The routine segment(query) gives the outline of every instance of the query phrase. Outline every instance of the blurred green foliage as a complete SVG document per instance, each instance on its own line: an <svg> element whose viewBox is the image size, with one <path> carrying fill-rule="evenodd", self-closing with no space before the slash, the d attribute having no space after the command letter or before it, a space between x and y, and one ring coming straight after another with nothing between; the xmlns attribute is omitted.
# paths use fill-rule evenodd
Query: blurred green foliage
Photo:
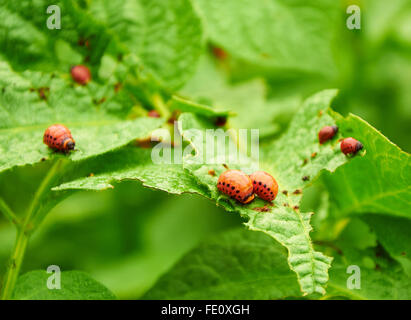
<svg viewBox="0 0 411 320"><path fill-rule="evenodd" d="M303 100L314 92L328 88L338 88L341 92L333 102L333 109L343 114L353 113L365 119L403 150L411 152L411 4L408 0L318 1L225 1L222 7L217 0L192 0L194 9L184 1L172 1L159 12L151 11L150 1L79 1L77 6L71 6L69 1L58 1L71 15L62 20L73 29L63 29L58 36L43 27L44 17L32 12L44 12L45 4L34 1L6 1L0 1L0 57L18 71L31 70L67 72L69 64L82 62L87 57L97 83L112 83L129 78L127 67L137 70L127 90L140 98L137 104L133 99L133 110L139 113L151 108L147 93L159 84L164 96L174 93L238 114L228 120L233 127L261 128L262 144L269 144L283 133ZM241 242L238 233L224 233L243 222L240 218L217 207L211 201L192 195L172 195L142 187L140 182L124 182L102 192L79 192L70 196L52 210L30 242L24 262L22 272L59 265L63 271L73 269L86 271L114 292L118 298L133 299L142 298L151 287L148 297L173 297L173 290L164 294L161 286L168 281L168 269L173 276L185 262L175 264L187 253L184 262L213 246L225 254L226 248L218 248L219 237L208 244L207 239L218 233L228 244L239 241L240 250L250 250L249 246L265 248L272 240L262 235L244 237L250 242ZM331 269L329 298L347 296L342 288L345 279L341 275L348 263L364 265L370 278L380 279L380 268L389 269L386 280L349 298L409 298L409 290L401 286L410 280L402 275L400 265L408 274L410 269L408 236L391 237L396 232L406 233L409 219L371 215L379 210L366 211L362 217L338 216L338 211L329 202L327 179L317 179L304 194L301 211L315 210L313 239L324 252L336 258L336 269ZM48 168L48 163L38 163L8 170L0 176L0 196L22 217ZM4 275L15 237L14 227L0 215L0 281ZM346 6L357 3L362 9L361 30L349 30L346 26ZM295 295L296 281L290 281L291 291L252 291L247 293L260 298L278 298ZM164 35L154 27L146 34L141 34L140 21L148 23L157 19L164 21L168 34ZM82 34L98 36L92 40L98 44L92 54L83 45L80 49L77 43ZM121 52L126 56L129 50L139 56L118 64L113 55ZM169 42L168 37L179 40L173 50L167 51L159 44ZM186 34L181 26L171 28L179 18L192 26ZM265 275L266 270L258 270L258 264L249 264L250 272L256 275ZM253 298L239 290L238 297L234 290L229 297ZM276 257L288 276L285 260ZM267 259L265 252L249 256ZM215 48L223 48L224 56L216 55ZM208 290L204 292L189 297L207 297ZM389 286L396 289L374 294ZM145 67L138 70L135 59ZM104 68L114 69L118 67L113 75ZM225 276L236 280L236 273ZM94 18L84 24L85 16ZM165 274L164 278L153 287L157 280ZM178 63L183 55L190 57ZM15 35L14 43L7 41ZM225 267L224 261L216 269Z"/></svg>
<svg viewBox="0 0 411 320"><path fill-rule="evenodd" d="M45 270L50 264L58 265L63 270L83 270L88 272L96 279L108 286L119 298L136 299L150 287L161 273L166 271L179 257L197 244L200 240L209 235L238 225L240 219L234 215L228 215L209 201L198 197L188 195L179 197L141 187L136 181L118 185L112 190L101 193L79 193L67 199L54 208L42 225L40 232L33 237L28 249L23 272L39 269ZM13 245L14 230L8 222L1 220L1 229L2 244L0 254L0 265L5 266ZM21 189L14 201L21 202L21 197L28 197L28 194Z"/></svg>

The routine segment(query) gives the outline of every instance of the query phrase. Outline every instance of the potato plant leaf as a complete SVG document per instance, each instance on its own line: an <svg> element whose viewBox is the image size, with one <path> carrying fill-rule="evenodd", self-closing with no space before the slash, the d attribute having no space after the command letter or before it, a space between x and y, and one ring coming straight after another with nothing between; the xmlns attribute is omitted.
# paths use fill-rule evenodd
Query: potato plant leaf
<svg viewBox="0 0 411 320"><path fill-rule="evenodd" d="M14 292L13 299L20 300L112 300L116 298L112 292L103 285L92 278L86 273L78 271L64 271L60 273L61 285L61 289L48 289L47 284L49 278L56 275L42 270L35 270L27 273L19 277ZM55 280L50 282L55 285Z"/></svg>
<svg viewBox="0 0 411 320"><path fill-rule="evenodd" d="M238 212L249 221L245 224L252 230L261 231L271 236L287 248L289 252L289 266L296 272L303 294L310 294L315 292L323 294L328 277L327 271L330 266L331 259L314 250L309 234L311 230L310 221L311 213L300 212L299 207L302 190L307 184L309 179L314 179L322 169L326 169L332 171L340 165L344 164L347 160L338 149L336 139L327 144L320 146L318 142L318 131L325 125L333 124L334 120L327 112L332 99L336 94L336 90L327 90L319 93L308 99L293 120L288 131L278 141L263 148L260 167L273 175L277 180L280 190L279 194L274 202L274 207L261 211L265 203L259 198L250 205L240 205L235 201L220 195L216 187L218 175L226 169L221 165L197 165L189 164L194 160L188 158L185 166L198 178L198 183L206 186L210 191L211 196L228 210ZM202 122L187 116L180 122L186 126L200 129ZM254 169L252 164L245 164L240 168L250 174ZM191 142L198 149L202 148L201 143ZM207 173L213 169L217 175L211 176ZM310 157L315 153L316 157Z"/></svg>
<svg viewBox="0 0 411 320"><path fill-rule="evenodd" d="M231 108L232 117L229 118L228 125L235 128L259 128L261 138L271 135L277 132L279 128L278 124L275 120L278 115L295 109L295 107L301 105L302 98L295 96L279 99L281 101L275 101L267 100L267 87L265 81L259 78L238 83L231 83L224 69L216 67L216 63L210 57L204 56L200 59L200 63L196 73L185 85L180 91L183 96L187 96L196 101L210 104L218 112L223 109ZM186 108L181 110L187 112L199 113ZM203 84L208 83L207 88Z"/></svg>
<svg viewBox="0 0 411 320"><path fill-rule="evenodd" d="M44 0L34 1L24 0L19 2L11 1L0 1L0 10L1 19L0 28L1 32L6 35L0 39L0 45L4 58L11 63L14 69L21 71L28 69L33 69L51 72L58 71L66 71L70 65L80 63L87 57L87 61L93 65L99 64L101 58L111 41L110 37L104 25L98 23L90 16L80 9L76 1L68 0L60 0L56 1ZM61 17L60 29L48 28L47 21L55 11L56 7L52 7L51 13L47 13L47 8L52 5L56 6L60 9ZM87 46L84 44L87 39Z"/></svg>
<svg viewBox="0 0 411 320"><path fill-rule="evenodd" d="M206 191L196 181L192 175L180 165L163 163L164 164L154 164L151 157L151 149L142 149L135 147L125 147L118 151L103 156L94 160L100 166L95 166L89 162L83 169L81 164L74 170L83 170L85 172L92 170L93 176L86 178L82 177L76 180L70 181L52 189L56 191L73 190L104 190L109 188L113 188L116 183L129 180L137 180L142 182L144 186L161 190L174 194L191 193L195 193L207 196Z"/></svg>
<svg viewBox="0 0 411 320"><path fill-rule="evenodd" d="M139 118L135 120L123 120L122 111L127 105L121 104L117 95L113 95L99 104L94 103L107 91L113 91L111 87L102 87L91 82L87 87L77 86L73 87L68 80L41 73L28 71L18 74L13 71L8 64L0 61L0 85L1 89L0 98L0 172L18 166L36 163L56 156L55 152L49 149L42 141L45 129L50 125L56 123L62 123L69 127L76 142L76 150L66 157L74 161L84 160L121 147L135 139L148 137L150 132L161 125L163 121L159 119L148 118Z"/></svg>
<svg viewBox="0 0 411 320"><path fill-rule="evenodd" d="M221 110L209 107L209 106L194 102L184 98L174 95L170 101L170 105L169 106L170 110L175 111L188 112L197 114L202 115L208 117L228 117L230 111Z"/></svg>
<svg viewBox="0 0 411 320"><path fill-rule="evenodd" d="M105 24L111 33L116 34L122 44L126 46L128 50L137 56L142 64L142 70L147 69L161 82L171 88L180 87L194 71L203 46L201 23L189 0L164 1L160 0L129 0L119 3L108 0L91 2L88 11L92 16Z"/></svg>
<svg viewBox="0 0 411 320"><path fill-rule="evenodd" d="M410 206L411 202L411 155L403 151L365 121L354 115L350 115L346 118L340 117L337 122L344 136L353 136L362 142L367 151L363 157L356 157L346 165L336 170L334 174L324 176L326 185L330 191L330 198L333 211L340 216L369 213L394 215L401 217L411 218Z"/></svg>
<svg viewBox="0 0 411 320"><path fill-rule="evenodd" d="M166 272L146 294L143 299L260 299L279 299L287 297L300 295L299 288L296 276L288 267L286 250L272 239L261 233L251 233L241 229L236 229L206 240L179 260L176 265Z"/></svg>
<svg viewBox="0 0 411 320"><path fill-rule="evenodd" d="M403 267L405 272L411 277L411 234L409 231L411 227L411 220L405 218L378 214L368 214L361 217L372 229L375 233L378 240L393 259L399 262Z"/></svg>
<svg viewBox="0 0 411 320"><path fill-rule="evenodd" d="M64 71L69 69L70 65L86 62L94 67L100 65L102 56L108 52L117 57L130 54L135 58L140 73L156 79L163 85L169 88L181 86L194 71L199 56L203 46L201 23L189 0L165 1L158 0L152 1L145 0L116 2L110 1L94 1L81 4L73 0L49 1L50 0L30 1L0 1L0 31L8 36L0 38L0 47L4 56L16 70L26 70L29 63L31 68L44 71ZM61 12L61 29L49 29L45 23L51 15L45 13L50 4L58 6ZM18 49L19 55L15 54Z"/></svg>
<svg viewBox="0 0 411 320"><path fill-rule="evenodd" d="M266 68L277 69L290 69L299 71L318 72L329 74L335 70L332 57L331 44L334 28L331 21L338 19L337 12L339 6L337 2L322 1L294 1L234 0L220 1L194 0L201 15L204 19L206 31L213 42L223 47L233 56Z"/></svg>
<svg viewBox="0 0 411 320"><path fill-rule="evenodd" d="M348 248L342 248L343 254L336 254L333 262L333 266L330 271L330 278L327 289L327 298L345 297L350 299L361 300L388 300L392 299L399 300L409 300L411 297L409 288L411 284L411 277L404 273L400 265L377 251L378 249L370 249L365 251ZM349 269L349 267L353 268L358 267L356 274L360 276L360 282L356 282L353 278L349 278L354 275L353 269Z"/></svg>
<svg viewBox="0 0 411 320"><path fill-rule="evenodd" d="M287 268L287 253L277 244L272 242L269 237L260 233L247 233L243 230L235 230L206 240L179 260L172 269L165 273L145 295L144 299L277 299L295 297L299 296L297 281L296 277ZM334 257L333 265L330 270L330 278L327 285L327 294L322 299L350 299L357 300L380 299L410 299L409 289L411 278L402 271L400 266L383 254L378 252L378 248L370 248L366 250L355 249L346 244L337 252L329 247L321 247ZM350 277L353 273L347 271L349 266L359 266L360 277L356 287L350 286L356 283Z"/></svg>

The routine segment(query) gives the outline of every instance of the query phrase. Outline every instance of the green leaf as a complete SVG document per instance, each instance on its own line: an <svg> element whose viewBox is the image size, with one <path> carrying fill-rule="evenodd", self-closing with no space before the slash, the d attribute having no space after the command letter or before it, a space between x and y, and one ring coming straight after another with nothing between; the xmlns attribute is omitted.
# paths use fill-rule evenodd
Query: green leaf
<svg viewBox="0 0 411 320"><path fill-rule="evenodd" d="M322 250L335 257L330 272L330 279L328 283L326 299L333 299L343 297L351 299L409 299L410 293L408 289L411 282L411 277L406 268L409 264L399 250L408 250L409 243L406 230L407 224L403 228L399 228L399 224L408 221L402 218L378 215L365 215L360 218L342 219L350 221L335 241L315 241L319 246L323 246ZM360 286L352 288L349 284L356 284ZM399 243L393 244L394 239ZM377 243L377 239L384 247ZM399 255L402 259L397 259Z"/></svg>
<svg viewBox="0 0 411 320"><path fill-rule="evenodd" d="M325 90L307 99L302 106L293 119L286 133L277 141L269 145L263 146L263 167L273 174L283 191L286 190L289 195L296 190L310 184L315 178L321 170L325 169L331 172L335 171L339 167L347 162L347 158L341 153L339 144L337 140L341 135L337 134L332 140L321 146L318 141L318 133L321 128L327 125L333 125L337 116L329 107L337 92L334 90ZM297 196L298 202L302 196Z"/></svg>
<svg viewBox="0 0 411 320"><path fill-rule="evenodd" d="M409 300L411 297L409 288L411 284L411 278L405 274L400 266L377 251L379 249L370 249L366 251L361 251L347 247L343 249L343 255L336 255L330 273L330 280L328 284L326 298L332 298L345 297L356 300ZM360 289L348 288L349 277L354 275L352 271L349 273L348 266L355 266L359 267L360 274L356 273L360 279Z"/></svg>
<svg viewBox="0 0 411 320"><path fill-rule="evenodd" d="M241 229L235 229L206 240L179 260L175 266L159 279L143 298L148 299L257 299L280 299L286 297L300 295L299 288L295 274L291 272L287 264L287 253L280 245L267 236L260 233L251 233Z"/></svg>
<svg viewBox="0 0 411 320"><path fill-rule="evenodd" d="M267 88L264 80L259 78L239 83L230 83L228 76L210 57L204 55L201 60L196 74L190 79L180 91L182 96L187 96L196 101L209 104L213 106L213 110L217 112L221 110L231 110L228 127L250 129L259 128L261 137L272 135L278 131L277 117L282 114L296 109L296 107L301 105L302 99L297 96L293 96L272 101L267 101ZM186 108L181 111L192 112L202 114Z"/></svg>
<svg viewBox="0 0 411 320"><path fill-rule="evenodd" d="M376 234L378 240L391 256L391 257L399 262L403 267L405 272L411 277L411 235L409 231L411 227L411 220L403 218L390 216L377 215L373 215L366 215L360 218L363 220L369 225Z"/></svg>
<svg viewBox="0 0 411 320"><path fill-rule="evenodd" d="M234 0L220 1L194 0L204 21L207 34L211 40L228 51L233 56L269 69L290 69L299 71L318 72L329 74L335 71L331 48L331 43L334 27L332 22L339 18L337 14L339 7L338 3L324 0L320 1L305 1L299 0L295 1L273 0Z"/></svg>
<svg viewBox="0 0 411 320"><path fill-rule="evenodd" d="M360 250L364 250L370 247L377 247L377 237L376 235L367 223L357 218L354 218L349 220L348 224L346 224L340 235L335 235L339 242L343 242L346 247L354 248Z"/></svg>
<svg viewBox="0 0 411 320"><path fill-rule="evenodd" d="M332 206L332 211L342 217L350 214L379 213L411 218L410 206L411 202L411 158L409 154L403 151L365 121L354 115L350 115L346 118L340 117L337 122L344 137L351 136L359 140L365 146L366 152L363 157L356 157L345 166L338 169L331 175L324 175L326 185L330 191L330 198Z"/></svg>
<svg viewBox="0 0 411 320"><path fill-rule="evenodd" d="M119 2L104 0L106 1L91 1L89 11L92 16L107 25L110 31L118 37L120 41L124 45L141 60L142 66L150 71L161 82L172 88L181 86L194 71L199 57L203 47L201 22L195 13L189 0L164 1L160 0L130 0Z"/></svg>
<svg viewBox="0 0 411 320"><path fill-rule="evenodd" d="M17 2L3 0L0 4L0 14L1 18L0 30L5 36L1 37L0 44L3 54L16 70L22 70L33 69L51 72L68 70L71 65L86 60L92 65L99 64L101 58L111 41L110 36L104 26L91 17L86 15L84 11L80 9L75 1L69 0L54 1L44 0L33 1L27 0ZM46 20L53 15L46 13L49 5L56 5L60 8L61 16L61 29L48 29ZM83 41L89 39L89 46L79 45L79 41Z"/></svg>
<svg viewBox="0 0 411 320"><path fill-rule="evenodd" d="M111 300L116 299L113 293L104 286L92 278L86 273L78 271L64 271L60 273L61 281L61 289L48 289L47 284L48 278L55 276L55 273L48 273L42 270L35 270L22 275L18 280L14 292L13 299L20 300Z"/></svg>
<svg viewBox="0 0 411 320"><path fill-rule="evenodd" d="M212 108L206 105L194 102L178 96L174 95L170 101L170 110L175 111L173 110L184 112L195 113L207 117L226 117L229 115L229 111L226 111Z"/></svg>
<svg viewBox="0 0 411 320"><path fill-rule="evenodd" d="M203 45L201 24L189 0L166 1L132 0L118 2L112 1L93 1L85 4L72 0L53 1L41 0L39 1L25 1L0 3L0 15L1 19L0 30L5 35L0 41L0 47L4 55L16 70L26 70L28 65L33 69L53 72L57 70L68 72L70 65L84 61L93 66L99 66L104 53L110 53L114 56L132 55L137 64L140 74L155 78L163 85L169 88L180 87L194 72ZM58 5L61 10L61 30L48 29L46 23L51 14L47 14L46 10L49 5ZM19 55L15 54L18 49Z"/></svg>
<svg viewBox="0 0 411 320"><path fill-rule="evenodd" d="M247 233L242 230L235 230L205 241L182 258L170 271L163 275L144 297L146 299L279 299L299 296L296 278L286 268L287 253L277 244L273 243L268 237L258 233ZM330 279L327 286L327 295L322 299L351 299L355 300L374 299L410 299L409 287L411 278L402 272L401 267L382 253L376 248L361 250L353 248L344 241L343 249L337 248L338 242L321 249L325 250L332 249L329 253L334 255L333 265L330 271ZM356 289L347 287L347 281L352 274L347 272L347 268L354 265L360 267L360 288ZM335 248L340 249L336 253ZM311 298L317 298L314 294Z"/></svg>
<svg viewBox="0 0 411 320"><path fill-rule="evenodd" d="M121 104L121 95L116 95L110 86L101 87L92 82L87 87L77 86L72 87L70 82L64 79L35 72L27 71L21 74L14 73L5 62L0 62L0 86L2 90L0 94L0 172L18 166L36 163L40 161L55 157L55 152L49 149L43 142L43 134L47 127L54 123L62 123L69 127L76 142L76 150L66 157L74 161L84 160L113 150L123 146L135 139L148 137L150 132L162 124L162 119L144 118L139 118L135 120L124 120L122 114L127 105ZM96 104L94 100L100 100L103 96L108 98L100 104ZM46 97L40 96L42 91Z"/></svg>
<svg viewBox="0 0 411 320"><path fill-rule="evenodd" d="M300 203L302 190L308 183L304 178L314 179L322 169L333 170L347 161L346 157L340 152L336 139L322 146L318 142L318 131L325 125L330 125L334 123L334 119L327 113L330 103L336 94L335 89L319 93L307 100L294 118L289 129L282 138L270 145L264 147L262 151L261 167L275 177L281 190L274 203L274 207L267 212L256 211L266 203L258 199L248 206L243 206L219 193L216 187L219 174L225 170L222 165L186 165L198 179L198 183L206 186L210 191L211 197L228 210L238 212L249 221L245 224L252 230L261 231L271 236L287 248L289 252L289 267L296 272L303 293L308 294L315 292L323 294L328 277L327 271L330 266L331 259L314 250L309 234L311 230L310 221L311 213L300 212L298 207ZM186 126L198 128L202 125L201 121L182 115L179 120ZM243 164L241 168L247 173L251 173L252 167ZM211 168L216 172L216 177L211 177L208 173ZM203 147L197 143L197 150ZM313 153L317 154L314 158L310 158Z"/></svg>
<svg viewBox="0 0 411 320"><path fill-rule="evenodd" d="M118 249L124 237L124 230L119 226L114 228L116 234L107 239L107 233L113 232L113 223L105 223L106 229L102 230L98 227L89 226L91 230L98 229L103 238L108 240L109 246L113 246L113 241L119 244L114 247L115 260L110 263L106 256L105 245L100 243L102 258L96 262L87 252L83 253L95 263L88 268L93 268L93 275L96 279L100 279L115 292L118 298L125 299L131 299L140 298L146 291L150 289L160 276L166 272L186 253L198 244L198 242L207 237L229 227L238 226L239 220L237 216L229 216L207 199L190 195L173 196L147 190L142 190L135 184L123 184L113 193L127 193L118 200L121 201L124 197L126 203L132 201L138 195L141 203L137 209L134 205L125 220L130 229L129 246L133 246L133 241L138 243L138 249L125 256L118 258ZM112 221L118 219L119 211L118 206L113 209ZM89 232L85 232L84 238L90 238ZM84 261L76 255L79 263L84 263ZM130 193L123 192L129 187ZM80 228L79 232L84 233L84 229ZM66 243L62 236L61 241ZM132 221L138 219L137 223ZM74 251L77 246L73 246Z"/></svg>
<svg viewBox="0 0 411 320"><path fill-rule="evenodd" d="M122 181L129 180L137 180L142 181L144 186L159 189L173 194L190 193L206 194L202 187L196 181L181 165L176 164L158 163L160 164L153 163L151 156L151 149L145 150L131 147L127 147L115 152L111 153L95 160L100 166L89 165L93 168L93 176L86 178L83 177L60 185L52 189L57 191L70 190L103 190L114 187L113 185Z"/></svg>

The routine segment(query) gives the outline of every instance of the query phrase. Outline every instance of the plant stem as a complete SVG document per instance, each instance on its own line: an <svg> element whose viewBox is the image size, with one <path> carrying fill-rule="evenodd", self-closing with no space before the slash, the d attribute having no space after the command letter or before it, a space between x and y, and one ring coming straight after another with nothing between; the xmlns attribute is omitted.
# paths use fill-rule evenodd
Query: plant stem
<svg viewBox="0 0 411 320"><path fill-rule="evenodd" d="M0 209L8 220L17 226L19 224L19 220L17 216L10 208L1 197L0 199Z"/></svg>
<svg viewBox="0 0 411 320"><path fill-rule="evenodd" d="M11 299L12 293L14 289L20 270L23 260L28 241L29 237L23 230L19 230L17 234L15 245L8 269L4 284L2 290L1 300L6 300Z"/></svg>
<svg viewBox="0 0 411 320"><path fill-rule="evenodd" d="M29 238L35 227L32 222L35 217L39 207L41 204L41 200L45 193L49 191L50 187L57 175L57 174L61 169L64 159L58 159L53 165L41 183L34 196L28 211L22 224L17 226L18 229L15 244L6 275L4 279L4 284L2 290L1 299L4 300L11 299L14 288L21 268L28 242Z"/></svg>
<svg viewBox="0 0 411 320"><path fill-rule="evenodd" d="M52 184L57 174L61 169L64 159L59 159L55 162L41 183L34 196L27 214L24 219L23 225L22 227L25 232L31 232L34 227L31 222L34 220L36 212L40 204L41 199L47 191L49 191Z"/></svg>
<svg viewBox="0 0 411 320"><path fill-rule="evenodd" d="M157 111L158 111L163 118L168 119L170 116L170 112L164 102L160 94L156 93L151 98L152 103Z"/></svg>

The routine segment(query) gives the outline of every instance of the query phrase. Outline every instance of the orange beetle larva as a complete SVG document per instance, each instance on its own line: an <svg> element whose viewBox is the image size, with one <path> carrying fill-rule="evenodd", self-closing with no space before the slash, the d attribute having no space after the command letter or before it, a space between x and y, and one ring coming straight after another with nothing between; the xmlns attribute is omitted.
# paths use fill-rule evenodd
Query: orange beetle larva
<svg viewBox="0 0 411 320"><path fill-rule="evenodd" d="M91 80L91 74L89 68L83 65L76 65L71 68L71 75L74 81L78 83L78 84L85 85Z"/></svg>
<svg viewBox="0 0 411 320"><path fill-rule="evenodd" d="M273 201L277 195L278 191L278 185L275 179L271 175L266 172L262 171L257 171L250 175L253 185L254 191L258 196L264 200L269 201Z"/></svg>
<svg viewBox="0 0 411 320"><path fill-rule="evenodd" d="M322 144L329 140L333 138L338 131L338 127L334 125L332 126L326 126L324 127L320 130L318 135L320 144Z"/></svg>
<svg viewBox="0 0 411 320"><path fill-rule="evenodd" d="M73 138L69 129L63 125L59 124L55 124L47 128L44 134L43 138L43 142L49 147L56 150L61 151L67 152L74 149L75 145L75 142Z"/></svg>
<svg viewBox="0 0 411 320"><path fill-rule="evenodd" d="M340 145L341 150L345 155L352 154L356 154L359 150L363 149L363 147L362 143L355 139L351 137L343 139Z"/></svg>
<svg viewBox="0 0 411 320"><path fill-rule="evenodd" d="M241 171L237 170L227 170L220 175L218 180L217 187L220 191L226 194L240 202L244 204L251 202L254 198L253 186L250 177Z"/></svg>

